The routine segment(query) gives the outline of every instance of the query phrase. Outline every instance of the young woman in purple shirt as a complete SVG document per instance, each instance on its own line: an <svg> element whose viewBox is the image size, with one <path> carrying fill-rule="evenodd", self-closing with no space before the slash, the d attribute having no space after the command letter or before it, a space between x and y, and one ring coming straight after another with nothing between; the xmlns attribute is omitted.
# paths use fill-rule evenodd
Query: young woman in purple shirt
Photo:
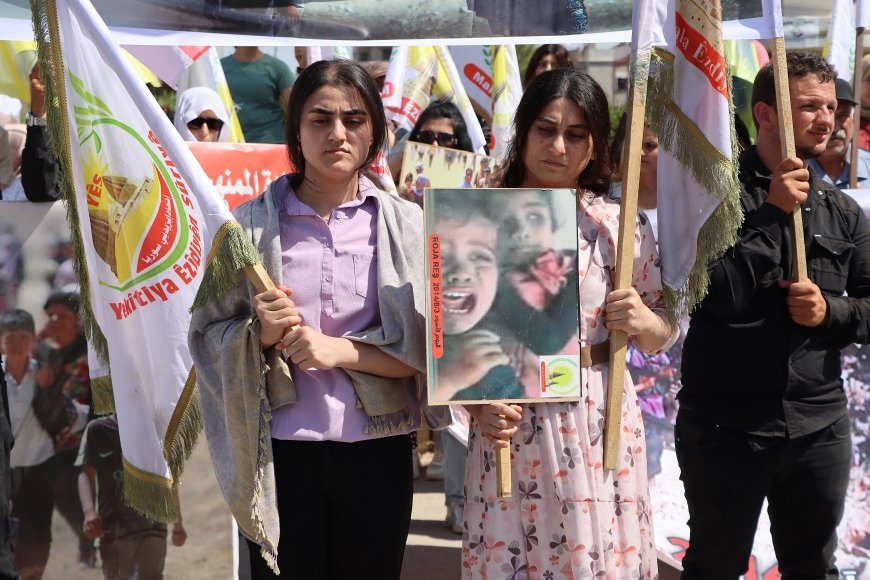
<svg viewBox="0 0 870 580"><path fill-rule="evenodd" d="M219 481L250 548L253 579L274 578L277 567L285 578L324 579L365 578L399 579L410 520L412 496L411 434L422 424L415 376L425 368L422 212L418 206L381 190L365 173L383 147L388 129L376 84L362 67L348 60L315 62L300 74L290 93L285 134L289 157L296 172L277 179L264 194L234 211L239 223L249 233L276 288L259 294L244 280L218 305L196 314L190 340L200 384L204 422ZM268 405L252 417L232 408L249 402L243 389L258 389ZM238 469L243 462L251 462L253 470Z"/></svg>

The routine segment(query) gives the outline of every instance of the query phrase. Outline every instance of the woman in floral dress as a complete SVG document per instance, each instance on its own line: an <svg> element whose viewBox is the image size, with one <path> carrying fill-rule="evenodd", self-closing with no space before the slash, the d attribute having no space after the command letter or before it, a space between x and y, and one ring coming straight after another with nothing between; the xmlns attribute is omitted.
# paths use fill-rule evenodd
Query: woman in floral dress
<svg viewBox="0 0 870 580"><path fill-rule="evenodd" d="M646 472L643 424L631 376L625 372L618 467L611 472L603 469L603 432L608 371L606 362L584 369L580 403L544 403L521 406L496 403L469 407L473 420L466 473L466 501L462 564L464 578L512 579L615 578L658 578ZM648 221L636 219L632 289L613 290L619 215L619 201L608 196L612 166L606 145L610 127L606 95L590 76L569 68L542 73L528 88L516 112L515 133L502 182L502 187L543 188L578 188L580 340L582 348L608 341L611 329L625 330L637 347L649 354L666 350L678 334L666 321L657 252ZM495 447L510 447L512 464L512 498L498 499L496 493Z"/></svg>

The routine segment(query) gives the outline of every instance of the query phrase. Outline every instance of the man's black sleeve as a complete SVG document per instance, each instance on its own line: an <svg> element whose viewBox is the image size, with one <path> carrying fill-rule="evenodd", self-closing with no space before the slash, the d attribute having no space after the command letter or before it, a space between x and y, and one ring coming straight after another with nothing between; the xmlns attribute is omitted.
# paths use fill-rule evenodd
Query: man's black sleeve
<svg viewBox="0 0 870 580"><path fill-rule="evenodd" d="M760 207L745 214L745 220L739 232L736 244L708 266L708 271L710 278L709 293L702 303L703 310L720 318L729 318L741 312L751 301L760 287L779 277L784 233L790 215L770 203L763 203Z"/></svg>
<svg viewBox="0 0 870 580"><path fill-rule="evenodd" d="M847 224L851 229L851 238L854 244L849 265L845 296L824 296L829 310L823 328L825 337L840 344L858 343L867 345L870 340L870 224L857 204L852 202L844 214L848 216Z"/></svg>
<svg viewBox="0 0 870 580"><path fill-rule="evenodd" d="M58 199L60 194L57 184L58 174L57 160L48 144L46 128L39 126L28 126L24 149L22 153L21 172L22 185L26 196L30 201L37 202L54 201Z"/></svg>

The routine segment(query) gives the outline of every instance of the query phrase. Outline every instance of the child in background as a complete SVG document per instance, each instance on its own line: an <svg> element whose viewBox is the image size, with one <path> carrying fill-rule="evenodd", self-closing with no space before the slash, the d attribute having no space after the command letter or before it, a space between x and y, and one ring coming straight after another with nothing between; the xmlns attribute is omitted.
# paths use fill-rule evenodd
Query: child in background
<svg viewBox="0 0 870 580"><path fill-rule="evenodd" d="M577 287L569 282L576 279L576 257L573 253L556 249L554 235L558 226L551 197L539 191L524 191L520 190L500 198L493 205L493 211L499 224L498 257L502 271L494 311L502 324L507 326L521 345L512 353L528 396L539 396L538 355L579 354L576 315L578 310Z"/></svg>
<svg viewBox="0 0 870 580"><path fill-rule="evenodd" d="M446 193L438 197L436 230L442 240L442 300L444 319L444 353L438 365L438 382L435 386L435 400L485 400L523 397L522 390L518 384L508 356L501 346L499 335L479 324L490 310L494 302L499 281L498 268L498 232L496 224L482 207L483 203L465 196Z"/></svg>
<svg viewBox="0 0 870 580"><path fill-rule="evenodd" d="M123 468L121 444L115 414L90 421L85 431L76 463L81 469L78 482L79 495L85 516L82 532L90 539L100 538L100 553L105 580L123 580L135 579L162 580L166 551L167 525L150 520L126 505L123 490ZM180 518L173 524L171 542L178 547L185 545L187 535L182 523L180 505L176 489L176 508ZM97 491L95 509L95 487Z"/></svg>
<svg viewBox="0 0 870 580"><path fill-rule="evenodd" d="M7 387L11 428L17 444L12 448L10 458L12 488L9 495L12 503L11 516L13 523L12 543L14 548L14 566L23 580L39 580L43 575L50 553L52 516L55 503L55 496L52 484L55 478L54 441L33 412L33 400L39 389L37 381L39 371L36 360L31 355L36 340L34 319L27 311L10 309L0 314L0 350L3 354L3 365Z"/></svg>

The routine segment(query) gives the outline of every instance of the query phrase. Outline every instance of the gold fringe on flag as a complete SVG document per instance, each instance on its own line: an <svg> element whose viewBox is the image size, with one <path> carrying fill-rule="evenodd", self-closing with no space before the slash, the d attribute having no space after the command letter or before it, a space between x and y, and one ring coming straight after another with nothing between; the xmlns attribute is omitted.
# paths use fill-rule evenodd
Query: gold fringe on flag
<svg viewBox="0 0 870 580"><path fill-rule="evenodd" d="M675 323L689 314L707 294L709 284L708 263L723 253L736 242L738 231L743 221L738 174L738 148L734 125L734 110L731 94L730 73L728 97L732 151L729 158L711 144L695 124L685 115L673 101L674 73L674 55L666 50L655 48L651 51L637 55L634 68L638 77L638 86L646 88L646 123L657 136L661 147L692 172L693 179L703 186L708 194L721 202L700 230L697 242L697 257L686 283L682 288L664 287L667 310L671 322Z"/></svg>
<svg viewBox="0 0 870 580"><path fill-rule="evenodd" d="M123 483L124 495L127 505L139 513L157 522L172 523L178 520L178 514L175 499L175 485L174 481L140 469L136 467L123 458Z"/></svg>
<svg viewBox="0 0 870 580"><path fill-rule="evenodd" d="M61 48L57 8L54 0L30 0L38 57L40 77L45 87L45 105L48 121L46 128L58 167L60 193L65 203L74 250L73 265L79 281L80 295L80 318L84 335L102 363L108 363L108 353L106 339L98 325L91 306L91 292L78 211L76 203L69 143L71 138L70 128L66 113L68 109L63 74L66 69Z"/></svg>
<svg viewBox="0 0 870 580"><path fill-rule="evenodd" d="M98 377L92 377L90 383L91 395L94 411L98 415L107 415L115 412L115 406L111 375Z"/></svg>
<svg viewBox="0 0 870 580"><path fill-rule="evenodd" d="M101 361L109 364L107 341L96 320L92 307L90 282L75 195L70 148L71 130L66 114L68 108L63 74L66 70L61 49L59 25L55 0L30 0L41 75L46 88L46 106L50 121L47 125L50 143L58 163L61 193L65 203L74 249L73 265L80 283L82 325L85 336ZM184 464L195 447L202 427L202 419L195 377L195 369L191 369L167 430L163 451L171 476L166 478L144 471L124 460L124 486L125 500L131 508L156 521L170 523L177 520L174 489L183 471ZM223 225L215 236L206 264L203 280L197 292L193 308L201 306L220 297L237 282L240 269L259 263L259 256L239 224L233 221ZM92 393L95 410L99 415L114 412L114 400L111 376L95 378L92 383Z"/></svg>

